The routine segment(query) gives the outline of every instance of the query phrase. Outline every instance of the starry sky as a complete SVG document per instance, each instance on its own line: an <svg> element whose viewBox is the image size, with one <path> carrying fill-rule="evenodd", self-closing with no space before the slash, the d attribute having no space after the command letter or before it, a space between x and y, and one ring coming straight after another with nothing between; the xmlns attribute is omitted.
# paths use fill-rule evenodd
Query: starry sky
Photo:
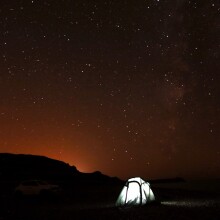
<svg viewBox="0 0 220 220"><path fill-rule="evenodd" d="M176 177L193 178L217 178L220 173L220 90L219 85L220 63L219 59L220 35L220 2L216 0L106 0L25 0L8 1L2 0L0 10L0 152L19 153L43 155L64 161L77 167L82 172L92 172L98 170L108 175L124 178L139 176L147 179Z"/></svg>

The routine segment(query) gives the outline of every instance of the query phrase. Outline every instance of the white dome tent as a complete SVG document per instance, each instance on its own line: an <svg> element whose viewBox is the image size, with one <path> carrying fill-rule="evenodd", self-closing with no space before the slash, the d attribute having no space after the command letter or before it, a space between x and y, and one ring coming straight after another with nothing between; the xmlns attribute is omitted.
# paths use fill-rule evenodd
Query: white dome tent
<svg viewBox="0 0 220 220"><path fill-rule="evenodd" d="M121 206L131 206L144 205L151 202L155 201L155 197L150 187L150 183L146 182L139 177L135 177L128 180L120 193L115 205L120 207Z"/></svg>

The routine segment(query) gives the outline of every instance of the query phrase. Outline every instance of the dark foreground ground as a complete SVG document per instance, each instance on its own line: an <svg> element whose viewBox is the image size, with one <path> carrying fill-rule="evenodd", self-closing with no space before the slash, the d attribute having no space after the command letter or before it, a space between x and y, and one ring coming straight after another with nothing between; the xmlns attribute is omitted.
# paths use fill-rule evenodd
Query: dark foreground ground
<svg viewBox="0 0 220 220"><path fill-rule="evenodd" d="M121 188L118 186L104 186L90 187L82 186L77 188L65 190L60 196L45 198L16 198L13 194L12 190L8 191L2 188L0 192L0 220L12 219L19 220L62 220L85 219L161 219L172 219L179 220L183 219L216 220L220 220L220 193L213 191L195 190L167 187L169 188L162 188L158 186L153 188L155 194L161 200L160 204L154 204L142 207L119 209L114 207L114 203Z"/></svg>

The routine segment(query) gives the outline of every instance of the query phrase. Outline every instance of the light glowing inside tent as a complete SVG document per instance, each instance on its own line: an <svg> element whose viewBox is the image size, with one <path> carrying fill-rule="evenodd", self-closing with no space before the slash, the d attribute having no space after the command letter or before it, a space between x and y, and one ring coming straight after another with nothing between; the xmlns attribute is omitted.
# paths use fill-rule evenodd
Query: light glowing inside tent
<svg viewBox="0 0 220 220"><path fill-rule="evenodd" d="M145 204L156 200L155 199L153 192L150 188L150 184L144 181L140 178L139 177L137 178L133 178L128 180L126 184L123 188L116 202L116 206L144 205Z"/></svg>
<svg viewBox="0 0 220 220"><path fill-rule="evenodd" d="M140 199L141 199L140 194L140 187L139 183L135 182L131 182L130 184L129 182L129 188L128 188L126 193L127 193L126 201L125 202L126 204L135 203L139 204L141 202Z"/></svg>

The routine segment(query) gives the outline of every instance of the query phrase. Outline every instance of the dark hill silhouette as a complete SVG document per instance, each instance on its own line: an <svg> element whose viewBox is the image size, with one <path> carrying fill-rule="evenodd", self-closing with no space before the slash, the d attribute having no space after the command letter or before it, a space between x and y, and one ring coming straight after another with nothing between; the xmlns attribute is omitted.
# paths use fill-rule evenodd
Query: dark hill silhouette
<svg viewBox="0 0 220 220"><path fill-rule="evenodd" d="M39 179L59 181L63 181L70 180L76 183L88 182L101 183L119 183L122 181L115 177L111 177L104 175L100 172L88 173L82 173L77 170L75 166L71 166L64 162L43 156L30 155L18 154L0 153L0 180L9 181L19 181L29 179Z"/></svg>

